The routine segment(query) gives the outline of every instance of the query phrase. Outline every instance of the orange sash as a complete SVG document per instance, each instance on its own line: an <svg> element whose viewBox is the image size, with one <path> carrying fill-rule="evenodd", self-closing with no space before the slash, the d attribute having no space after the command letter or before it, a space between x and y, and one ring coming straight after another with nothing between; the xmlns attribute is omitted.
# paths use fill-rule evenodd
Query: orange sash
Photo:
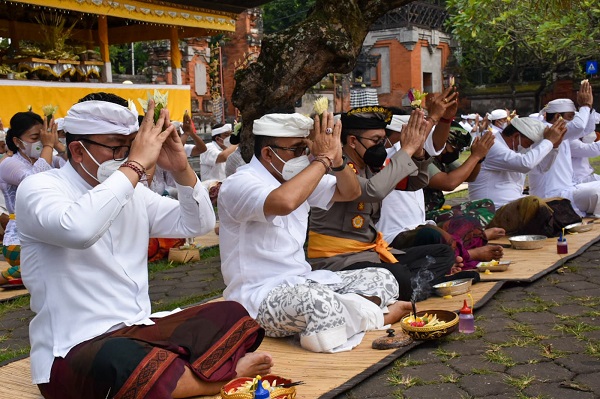
<svg viewBox="0 0 600 399"><path fill-rule="evenodd" d="M384 240L381 232L378 232L376 239L374 243L366 243L350 239L331 236L309 231L308 242L308 258L314 258L329 257L349 253L354 253L366 251L372 249L379 254L380 259L384 262L389 263L397 263L398 261L389 250L389 244Z"/></svg>

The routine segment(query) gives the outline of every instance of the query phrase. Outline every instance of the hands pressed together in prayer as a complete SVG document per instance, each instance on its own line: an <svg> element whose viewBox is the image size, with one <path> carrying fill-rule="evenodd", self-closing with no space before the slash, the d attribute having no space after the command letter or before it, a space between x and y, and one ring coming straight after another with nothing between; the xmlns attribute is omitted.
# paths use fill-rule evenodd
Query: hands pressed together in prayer
<svg viewBox="0 0 600 399"><path fill-rule="evenodd" d="M314 118L314 127L307 141L310 151L316 158L321 157L326 158L331 161L331 167L337 167L343 163L342 156L342 152L341 135L342 125L340 120L335 120L333 113L325 112L321 116L317 115Z"/></svg>
<svg viewBox="0 0 600 399"><path fill-rule="evenodd" d="M430 95L432 98L427 101L428 118L431 122L430 130L434 125L438 124L441 118L452 120L456 114L458 107L458 102L459 94L454 87L448 87L443 92L436 96Z"/></svg>
<svg viewBox="0 0 600 399"><path fill-rule="evenodd" d="M566 121L560 117L551 127L547 127L544 131L544 138L552 142L554 148L557 148L561 143L567 130Z"/></svg>
<svg viewBox="0 0 600 399"><path fill-rule="evenodd" d="M493 145L495 140L494 134L490 132L487 132L480 137L476 137L473 141L471 145L471 155L481 160L485 157Z"/></svg>
<svg viewBox="0 0 600 399"><path fill-rule="evenodd" d="M593 97L592 88L588 80L584 80L581 85L580 89L577 94L577 102L580 107L584 106L593 107Z"/></svg>
<svg viewBox="0 0 600 399"><path fill-rule="evenodd" d="M135 139L132 143L129 156L129 160L138 162L142 165L149 171L154 169L157 164L163 169L172 173L177 183L184 185L194 186L197 178L190 166L185 152L174 125L170 122L168 109L163 108L156 123L153 120L155 102L151 99L148 104L148 108Z"/></svg>
<svg viewBox="0 0 600 399"><path fill-rule="evenodd" d="M407 125L403 127L400 140L402 149L409 155L416 158L423 158L425 154L424 151L423 146L428 135L431 129L431 127L427 120L425 120L423 111L416 109L412 111Z"/></svg>

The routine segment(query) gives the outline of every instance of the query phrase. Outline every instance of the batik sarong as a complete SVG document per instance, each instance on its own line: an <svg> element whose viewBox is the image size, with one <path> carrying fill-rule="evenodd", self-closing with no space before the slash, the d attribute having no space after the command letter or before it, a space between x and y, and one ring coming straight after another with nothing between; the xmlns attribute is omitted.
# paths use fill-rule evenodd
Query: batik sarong
<svg viewBox="0 0 600 399"><path fill-rule="evenodd" d="M166 317L152 320L157 324L151 326L139 325L123 328L79 344L70 350L65 358L55 358L51 372L50 383L38 385L43 397L55 399L73 399L77 398L96 399L114 398L121 399L161 399L170 397L187 365L199 379L207 382L226 381L236 377L235 368L239 359L259 346L265 333L238 302L226 301L192 307ZM86 326L73 326L81 328Z"/></svg>
<svg viewBox="0 0 600 399"><path fill-rule="evenodd" d="M435 209L426 212L426 219L435 221L438 225L458 216L469 216L478 219L481 225L485 227L489 224L494 217L495 213L495 207L493 201L486 199L480 199L482 200L467 201L457 205L453 206L448 209Z"/></svg>
<svg viewBox="0 0 600 399"><path fill-rule="evenodd" d="M365 268L367 269L335 272L341 279L341 283L324 285L308 279L304 284L291 285L283 284L274 288L260 305L256 319L270 337L282 337L300 334L301 345L311 351L327 351L344 344L352 334L348 332L352 325L358 325L371 318L369 306L360 306L345 294L357 294L363 297L376 297L379 301L378 306L371 304L382 317L381 309L394 302L398 295L398 283L388 270L376 268ZM369 328L368 321L362 330L358 328L354 334ZM372 324L371 328L379 327Z"/></svg>

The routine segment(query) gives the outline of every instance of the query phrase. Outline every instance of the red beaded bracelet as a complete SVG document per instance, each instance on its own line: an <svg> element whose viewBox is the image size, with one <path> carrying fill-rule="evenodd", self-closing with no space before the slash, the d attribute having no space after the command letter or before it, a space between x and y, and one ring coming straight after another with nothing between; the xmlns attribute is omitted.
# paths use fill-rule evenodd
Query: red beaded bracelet
<svg viewBox="0 0 600 399"><path fill-rule="evenodd" d="M134 164L129 161L122 164L121 163L121 167L126 167L132 169L138 175L139 181L143 181L146 180L146 176L145 172Z"/></svg>

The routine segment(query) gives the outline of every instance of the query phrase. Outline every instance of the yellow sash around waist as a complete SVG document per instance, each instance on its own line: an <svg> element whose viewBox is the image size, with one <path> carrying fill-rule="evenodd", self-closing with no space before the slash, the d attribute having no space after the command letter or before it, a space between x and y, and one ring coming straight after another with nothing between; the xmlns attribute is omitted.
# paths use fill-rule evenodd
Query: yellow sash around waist
<svg viewBox="0 0 600 399"><path fill-rule="evenodd" d="M388 263L394 263L398 262L394 255L390 252L388 243L384 240L381 232L378 232L376 239L374 243L366 243L351 239L336 237L317 233L313 231L309 231L308 252L308 257L313 258L330 257L343 254L361 252L373 249L379 256L382 261Z"/></svg>
<svg viewBox="0 0 600 399"><path fill-rule="evenodd" d="M16 217L14 213L10 213L12 214L9 214L9 220L16 220Z"/></svg>

